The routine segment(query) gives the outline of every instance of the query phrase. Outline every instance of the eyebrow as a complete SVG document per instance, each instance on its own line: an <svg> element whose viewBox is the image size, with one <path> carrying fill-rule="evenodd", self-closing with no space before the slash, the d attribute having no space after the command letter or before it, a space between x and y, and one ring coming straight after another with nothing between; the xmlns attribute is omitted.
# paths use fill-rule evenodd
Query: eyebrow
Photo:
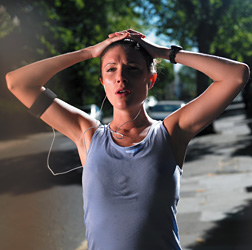
<svg viewBox="0 0 252 250"><path fill-rule="evenodd" d="M135 61L129 61L128 64L132 64L136 63L139 64L140 62L139 63L136 59Z"/></svg>
<svg viewBox="0 0 252 250"><path fill-rule="evenodd" d="M136 61L131 61L126 64L137 64L141 65L141 63ZM103 67L106 67L110 65L115 65L118 63L110 62L112 63L108 63Z"/></svg>
<svg viewBox="0 0 252 250"><path fill-rule="evenodd" d="M117 63L107 63L104 67L104 68L110 65L115 65Z"/></svg>

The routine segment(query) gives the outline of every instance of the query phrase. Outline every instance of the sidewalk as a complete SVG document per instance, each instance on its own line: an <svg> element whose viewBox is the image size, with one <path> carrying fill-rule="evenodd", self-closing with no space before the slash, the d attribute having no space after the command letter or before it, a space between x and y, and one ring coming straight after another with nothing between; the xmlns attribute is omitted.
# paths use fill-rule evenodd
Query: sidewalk
<svg viewBox="0 0 252 250"><path fill-rule="evenodd" d="M178 208L178 221L180 232L181 243L184 250L232 250L230 249L248 250L252 250L252 140L252 136L247 125L243 109L243 104L237 103L230 106L228 110L214 123L217 134L196 137L191 143L189 147L185 163L181 186L181 198Z"/></svg>

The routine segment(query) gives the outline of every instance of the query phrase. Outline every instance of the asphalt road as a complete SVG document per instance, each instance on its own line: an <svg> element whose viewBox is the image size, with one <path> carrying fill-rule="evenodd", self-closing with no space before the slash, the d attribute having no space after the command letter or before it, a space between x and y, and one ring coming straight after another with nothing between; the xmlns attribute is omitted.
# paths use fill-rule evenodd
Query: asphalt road
<svg viewBox="0 0 252 250"><path fill-rule="evenodd" d="M242 104L233 104L215 123L216 134L197 137L190 144L184 168L181 186L181 198L178 208L178 221L183 249L200 250L234 249L245 250L252 249L252 137L247 125L250 121L246 120ZM83 222L81 179L81 169L62 176L53 176L46 166L46 160L52 137L52 133L41 133L17 139L0 141L0 249L9 250L82 250L86 249L85 236L85 230ZM76 148L70 140L57 133L56 139L50 159L50 165L56 172L69 169L80 165Z"/></svg>
<svg viewBox="0 0 252 250"><path fill-rule="evenodd" d="M73 250L78 248L82 243L85 237L85 229L83 223L81 177L82 169L62 176L53 176L46 166L46 160L48 151L52 137L52 133L42 133L16 140L4 141L0 143L0 167L1 171L0 180L0 249L7 250ZM62 135L57 134L54 148L50 158L50 164L54 171L66 170L80 165L76 149L73 143Z"/></svg>

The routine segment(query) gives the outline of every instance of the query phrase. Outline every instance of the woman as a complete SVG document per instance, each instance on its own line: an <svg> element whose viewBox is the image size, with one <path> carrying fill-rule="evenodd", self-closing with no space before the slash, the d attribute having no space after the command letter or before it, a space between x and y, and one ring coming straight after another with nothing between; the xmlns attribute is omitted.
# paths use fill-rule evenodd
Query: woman
<svg viewBox="0 0 252 250"><path fill-rule="evenodd" d="M166 48L148 42L143 34L133 30L111 33L108 39L94 46L70 53L40 61L8 73L6 77L8 88L22 103L40 115L42 120L74 141L77 147L83 167L83 187L86 233L89 249L116 250L181 249L179 241L176 219L176 208L179 197L180 177L187 146L192 138L219 115L242 89L249 76L249 69L247 65L234 61L209 55L185 51L178 47ZM106 95L113 106L113 121L108 125L98 127L98 122L83 112L71 106L49 94L43 94L45 89L43 85L58 72L79 62L96 57L101 57L101 73L100 80L105 89ZM153 58L162 58L188 66L200 71L209 76L214 82L202 95L167 117L162 122L152 120L146 113L143 105L149 89L154 85L157 75L153 68ZM43 95L48 96L43 99Z"/></svg>

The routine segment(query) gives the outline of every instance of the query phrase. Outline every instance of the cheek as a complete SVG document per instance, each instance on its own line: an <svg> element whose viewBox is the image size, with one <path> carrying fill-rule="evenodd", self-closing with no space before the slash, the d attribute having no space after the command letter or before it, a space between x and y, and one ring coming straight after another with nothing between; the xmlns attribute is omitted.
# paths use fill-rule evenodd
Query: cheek
<svg viewBox="0 0 252 250"><path fill-rule="evenodd" d="M108 74L105 72L106 73L102 73L102 77L103 85L112 85L114 83L115 77L114 78L113 74Z"/></svg>

